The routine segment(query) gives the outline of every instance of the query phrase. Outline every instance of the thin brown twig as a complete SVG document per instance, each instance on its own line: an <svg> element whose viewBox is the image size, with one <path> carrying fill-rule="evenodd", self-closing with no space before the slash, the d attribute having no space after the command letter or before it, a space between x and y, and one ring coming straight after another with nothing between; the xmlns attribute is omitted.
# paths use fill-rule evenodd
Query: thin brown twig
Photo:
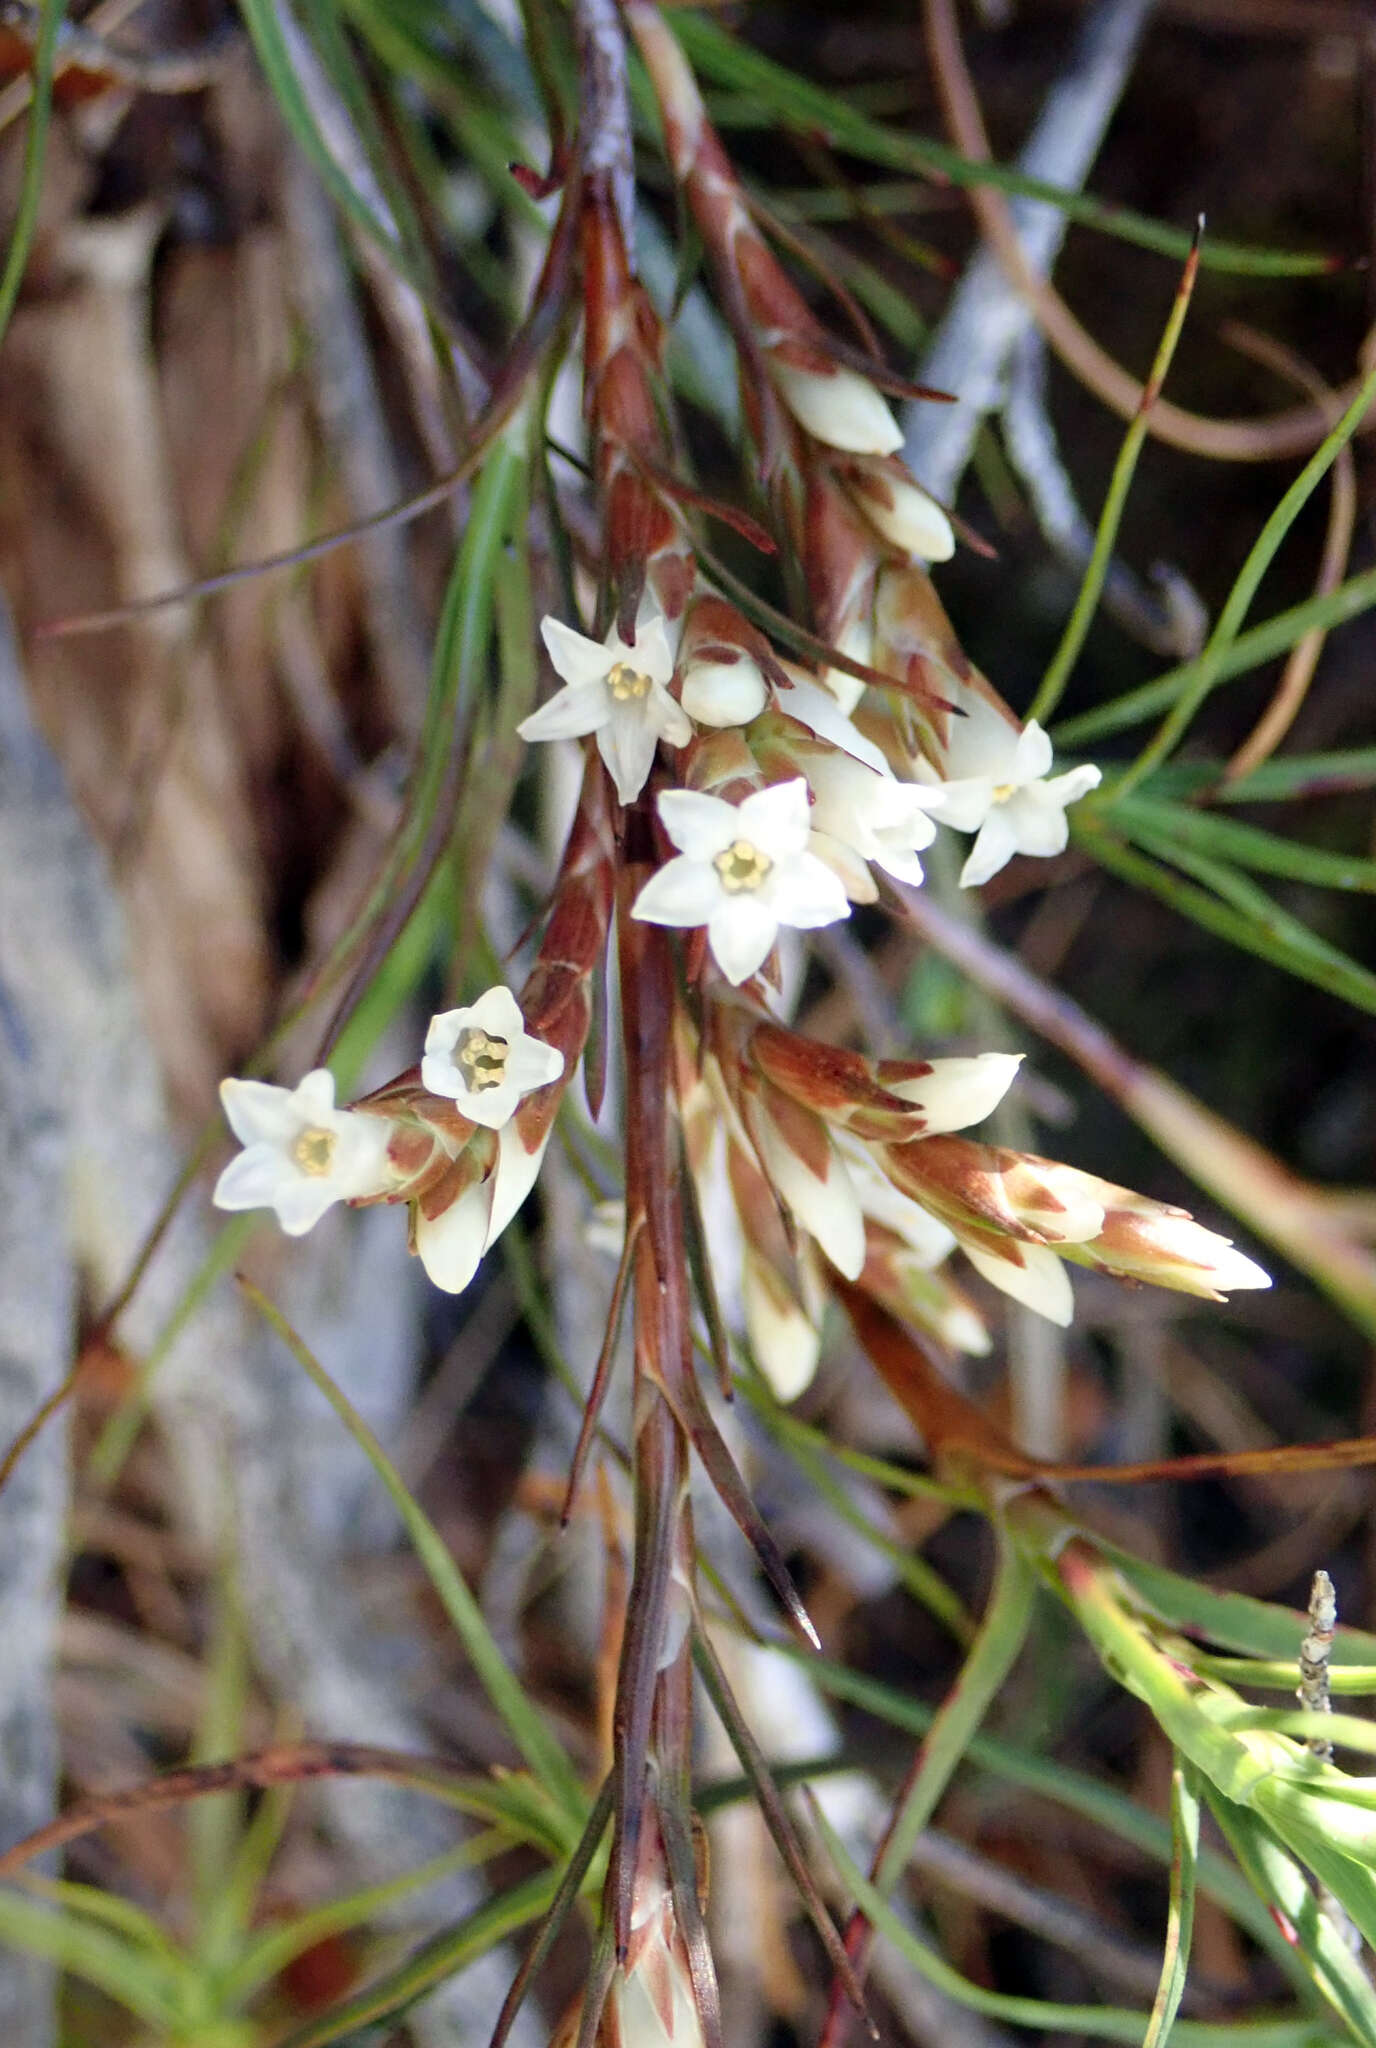
<svg viewBox="0 0 1376 2048"><path fill-rule="evenodd" d="M1028 264L1004 197L989 187L971 187L970 202L980 226L1055 353L1094 395L1126 422L1138 416L1144 387L1086 331L1058 293ZM1187 452L1217 460L1266 461L1309 452L1324 438L1330 424L1326 407L1313 404L1255 420L1214 418L1196 414L1163 400L1151 412L1148 429L1153 436ZM924 0L924 15L929 52L951 139L966 157L978 162L991 160L989 140L962 48L953 0ZM1340 408L1350 404L1359 387L1355 380L1334 396ZM1368 414L1367 429L1376 424Z"/></svg>
<svg viewBox="0 0 1376 2048"><path fill-rule="evenodd" d="M275 1786L348 1776L382 1777L398 1783L436 1790L441 1796L468 1775L444 1760L365 1744L306 1742L276 1746L250 1755L173 1770L158 1777L85 1798L61 1816L0 1854L0 1879L13 1878L29 1861L129 1815L154 1812L227 1790Z"/></svg>

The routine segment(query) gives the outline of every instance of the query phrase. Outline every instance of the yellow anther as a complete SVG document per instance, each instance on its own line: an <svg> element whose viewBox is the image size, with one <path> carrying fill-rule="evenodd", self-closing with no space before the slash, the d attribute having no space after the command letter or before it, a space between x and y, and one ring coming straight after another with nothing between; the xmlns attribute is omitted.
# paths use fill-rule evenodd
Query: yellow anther
<svg viewBox="0 0 1376 2048"><path fill-rule="evenodd" d="M652 677L624 663L617 662L607 673L607 683L613 697L620 702L644 699L652 687Z"/></svg>
<svg viewBox="0 0 1376 2048"><path fill-rule="evenodd" d="M307 1177L326 1177L330 1172L337 1141L336 1132L320 1127L307 1127L300 1132L291 1147L291 1158L300 1172Z"/></svg>
<svg viewBox="0 0 1376 2048"><path fill-rule="evenodd" d="M733 894L758 889L772 868L774 862L747 840L737 839L713 859L725 892Z"/></svg>
<svg viewBox="0 0 1376 2048"><path fill-rule="evenodd" d="M471 1027L460 1034L456 1049L456 1064L462 1072L470 1092L481 1092L501 1085L504 1079L509 1047L506 1040L488 1034L479 1027Z"/></svg>

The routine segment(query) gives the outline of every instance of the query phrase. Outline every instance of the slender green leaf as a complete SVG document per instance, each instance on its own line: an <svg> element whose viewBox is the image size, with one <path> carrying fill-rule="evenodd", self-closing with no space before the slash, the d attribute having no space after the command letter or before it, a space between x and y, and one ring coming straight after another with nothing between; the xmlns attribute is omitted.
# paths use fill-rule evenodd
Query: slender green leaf
<svg viewBox="0 0 1376 2048"><path fill-rule="evenodd" d="M1237 874L1215 863L1209 887L1201 888L1120 841L1094 821L1082 818L1071 825L1075 837L1100 864L1153 894L1207 930L1366 1011L1376 1011L1376 976L1321 938ZM1176 848L1171 857L1182 867L1187 858ZM1198 857L1187 857L1190 870L1198 870Z"/></svg>
<svg viewBox="0 0 1376 2048"><path fill-rule="evenodd" d="M144 2022L165 2032L173 2031L180 2020L190 2016L195 1981L171 1963L161 1950L94 1921L89 1912L57 1911L4 1887L0 1892L0 1941L46 1960L93 1985Z"/></svg>
<svg viewBox="0 0 1376 2048"><path fill-rule="evenodd" d="M1336 1927L1300 1864L1272 1836L1257 1816L1206 1785L1205 1795L1209 1808L1258 1896L1268 1901L1280 1925L1289 1932L1289 1952L1325 1998L1333 2005L1365 2048L1376 2048L1376 1992L1360 1958L1352 1953L1342 1930Z"/></svg>
<svg viewBox="0 0 1376 2048"><path fill-rule="evenodd" d="M1227 1684L1295 1694L1296 1660L1277 1661L1196 1654L1193 1659L1194 1667L1203 1675L1216 1678ZM1364 1696L1376 1695L1376 1666L1351 1665L1329 1665L1327 1682L1333 1695Z"/></svg>
<svg viewBox="0 0 1376 2048"><path fill-rule="evenodd" d="M1190 235L1151 219L993 163L973 162L955 150L924 137L889 129L869 118L849 102L761 55L706 14L676 9L671 22L696 72L741 96L762 128L781 121L807 134L821 133L852 155L898 170L921 172L938 181L962 187L990 185L1007 193L1047 201L1076 221L1183 261L1192 245ZM1212 237L1201 258L1207 267L1251 274L1284 276L1330 273L1334 266L1328 255L1262 249Z"/></svg>
<svg viewBox="0 0 1376 2048"><path fill-rule="evenodd" d="M38 0L38 31L34 45L33 89L18 200L9 246L0 278L0 341L5 334L19 291L37 227L44 172L58 42L65 11L65 0Z"/></svg>
<svg viewBox="0 0 1376 2048"><path fill-rule="evenodd" d="M1006 1740L981 1733L973 1736L965 1752L966 1764L1075 1813L1159 1863L1170 1863L1170 1828L1124 1794L1054 1758L1039 1757ZM929 1729L936 1710L885 1684L788 1644L779 1649L804 1665L821 1689L919 1737ZM1287 1970L1292 1959L1268 1913L1234 1869L1216 1853L1204 1849L1199 1862L1199 1885Z"/></svg>
<svg viewBox="0 0 1376 2048"><path fill-rule="evenodd" d="M881 1893L861 1873L825 1816L815 1811L816 1824L857 1905L914 1969L938 1990L966 2008L1017 2025L1133 2044L1141 2043L1149 2014L1100 2005L1076 2006L994 1992L963 1977L901 1921ZM1312 2048L1323 2036L1310 2017L1299 2017L1217 2023L1181 2022L1173 2031L1177 2048L1270 2048Z"/></svg>
<svg viewBox="0 0 1376 2048"><path fill-rule="evenodd" d="M1044 723L1060 701L1095 614L1112 559L1117 536L1139 456L1146 440L1153 405L1167 374L1184 322L1197 272L1200 246L1197 232L1136 413L1128 427L1115 462L1089 560L1070 617L1029 710L1028 717Z"/></svg>
<svg viewBox="0 0 1376 2048"><path fill-rule="evenodd" d="M1310 1626L1304 1613L1240 1594L1209 1588L1143 1559L1096 1535L1088 1540L1115 1564L1120 1574L1157 1617L1181 1632L1249 1655L1271 1660L1288 1660L1297 1681L1298 1645ZM1344 1626L1336 1630L1330 1655L1336 1687L1340 1667L1376 1665L1376 1635Z"/></svg>
<svg viewBox="0 0 1376 2048"><path fill-rule="evenodd" d="M1376 860L1315 848L1245 823L1184 805L1137 794L1113 806L1113 820L1132 838L1145 831L1158 847L1180 846L1227 863L1323 887L1365 893L1376 893Z"/></svg>
<svg viewBox="0 0 1376 2048"><path fill-rule="evenodd" d="M1184 1991L1193 1931L1195 1890L1199 1844L1200 1800L1195 1773L1187 1761L1177 1754L1173 1762L1171 1794L1172 1851L1167 1932L1161 1978L1142 2048L1164 2048L1174 2025Z"/></svg>
<svg viewBox="0 0 1376 2048"><path fill-rule="evenodd" d="M519 1883L483 1905L453 1929L445 1931L418 1947L399 1965L328 2014L307 2023L278 2043L276 2048L322 2048L359 2029L382 2020L394 2021L404 2010L437 1985L453 1977L474 1961L547 1912L558 1887L558 1872L546 1871Z"/></svg>
<svg viewBox="0 0 1376 2048"><path fill-rule="evenodd" d="M1243 675L1288 650L1314 628L1332 629L1361 615L1376 604L1376 568L1349 579L1332 593L1308 599L1234 638L1215 659L1213 686ZM1196 682L1205 656L1201 655L1102 706L1058 723L1052 735L1058 747L1076 747L1130 727L1171 708ZM1256 788L1267 770L1259 770L1229 789L1233 800L1242 800L1237 792ZM1153 787L1160 785L1163 769L1158 768L1152 776ZM1270 763L1265 766L1283 771L1283 763Z"/></svg>
<svg viewBox="0 0 1376 2048"><path fill-rule="evenodd" d="M288 1966L297 1956L320 1941L365 1925L398 1905L461 1870L477 1867L510 1847L510 1836L503 1830L493 1828L474 1835L456 1847L396 1877L302 1913L288 1923L271 1927L254 1938L235 1967L226 1973L219 1988L226 2009L235 2009Z"/></svg>
<svg viewBox="0 0 1376 2048"><path fill-rule="evenodd" d="M507 1730L546 1792L568 1815L574 1840L586 1817L586 1799L572 1763L505 1660L474 1597L434 1525L415 1500L371 1430L276 1307L245 1279L243 1289L321 1392L368 1459L397 1510L415 1550L478 1675Z"/></svg>
<svg viewBox="0 0 1376 2048"><path fill-rule="evenodd" d="M1024 1645L1035 1609L1038 1581L1020 1549L1001 1531L993 1588L971 1648L952 1687L941 1704L923 1741L918 1763L892 1819L876 1871L876 1884L881 1891L891 1891L903 1874L916 1839L930 1819L979 1726Z"/></svg>
<svg viewBox="0 0 1376 2048"><path fill-rule="evenodd" d="M1125 796L1174 750L1219 677L1223 657L1240 632L1245 616L1271 563L1301 511L1369 411L1376 394L1376 370L1371 369L1353 399L1271 513L1238 574L1208 642L1155 736L1105 795L1108 805Z"/></svg>

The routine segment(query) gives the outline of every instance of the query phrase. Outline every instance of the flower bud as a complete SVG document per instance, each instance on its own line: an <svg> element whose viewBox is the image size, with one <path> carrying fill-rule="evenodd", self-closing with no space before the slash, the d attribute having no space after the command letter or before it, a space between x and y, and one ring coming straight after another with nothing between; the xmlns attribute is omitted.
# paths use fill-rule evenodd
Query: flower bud
<svg viewBox="0 0 1376 2048"><path fill-rule="evenodd" d="M749 723L764 709L770 692L758 665L747 655L741 654L730 660L709 660L690 664L683 672L681 701L684 711L698 723L715 728L733 727Z"/></svg>
<svg viewBox="0 0 1376 2048"><path fill-rule="evenodd" d="M1226 1239L1197 1223L1186 1211L1099 1181L1095 1189L1104 1205L1104 1226L1092 1242L1082 1246L1083 1261L1116 1276L1144 1281L1215 1300L1224 1299L1229 1290L1269 1288L1270 1276Z"/></svg>
<svg viewBox="0 0 1376 2048"><path fill-rule="evenodd" d="M770 363L783 400L800 424L820 441L843 452L884 455L893 453L903 445L903 435L891 410L870 380L841 365L823 371L784 363L775 352Z"/></svg>
<svg viewBox="0 0 1376 2048"><path fill-rule="evenodd" d="M820 1334L772 1262L747 1243L744 1248L742 1275L742 1306L752 1354L778 1402L789 1403L801 1396L815 1375L820 1349Z"/></svg>
<svg viewBox="0 0 1376 2048"><path fill-rule="evenodd" d="M874 462L849 465L845 479L855 503L884 539L908 557L930 562L948 561L955 553L955 539L949 518L939 504L913 481L901 462Z"/></svg>

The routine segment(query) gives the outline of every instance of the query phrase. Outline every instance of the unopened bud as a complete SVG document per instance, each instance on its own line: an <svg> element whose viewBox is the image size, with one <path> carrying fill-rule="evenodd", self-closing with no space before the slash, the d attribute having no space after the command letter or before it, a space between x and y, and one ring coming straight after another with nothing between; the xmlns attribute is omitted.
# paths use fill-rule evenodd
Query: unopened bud
<svg viewBox="0 0 1376 2048"><path fill-rule="evenodd" d="M859 373L840 366L824 371L802 368L783 362L775 353L771 366L781 395L794 416L806 430L827 445L847 453L890 455L903 445L903 435L892 412L873 384Z"/></svg>
<svg viewBox="0 0 1376 2048"><path fill-rule="evenodd" d="M858 507L884 539L906 556L929 563L949 560L955 552L955 539L949 518L940 505L919 487L897 461L851 465L845 479Z"/></svg>
<svg viewBox="0 0 1376 2048"><path fill-rule="evenodd" d="M684 711L698 723L715 728L725 728L747 724L760 714L769 699L768 686L758 666L749 656L743 654L732 660L711 660L689 664L683 675L681 700Z"/></svg>
<svg viewBox="0 0 1376 2048"><path fill-rule="evenodd" d="M748 1244L744 1248L742 1276L742 1306L752 1355L778 1401L786 1404L798 1398L813 1381L820 1350L820 1334L782 1276L769 1261Z"/></svg>
<svg viewBox="0 0 1376 2048"><path fill-rule="evenodd" d="M1269 1275L1225 1238L1199 1224L1183 1210L1101 1181L1095 1187L1104 1207L1104 1226L1095 1238L1071 1255L1116 1276L1135 1279L1212 1299L1223 1299L1230 1290L1268 1288L1272 1283Z"/></svg>

